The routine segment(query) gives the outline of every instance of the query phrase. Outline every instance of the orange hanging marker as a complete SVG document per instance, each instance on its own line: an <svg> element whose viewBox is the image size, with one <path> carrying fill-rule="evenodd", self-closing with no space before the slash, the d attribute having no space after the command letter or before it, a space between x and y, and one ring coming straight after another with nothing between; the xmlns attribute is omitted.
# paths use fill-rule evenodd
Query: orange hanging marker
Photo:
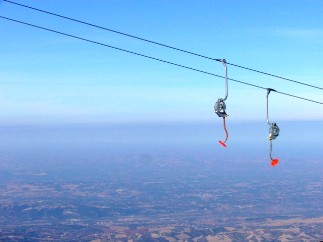
<svg viewBox="0 0 323 242"><path fill-rule="evenodd" d="M269 134L267 138L270 142L270 151L269 155L271 160L271 166L275 166L279 163L279 159L277 158L273 159L272 156L272 140L276 139L279 135L279 132L280 130L277 124L269 122L268 113L268 97L271 91L277 92L276 91L276 90L269 88L267 88L267 122L270 127L269 128Z"/></svg>
<svg viewBox="0 0 323 242"><path fill-rule="evenodd" d="M226 91L225 98L219 98L215 104L214 106L215 112L218 116L223 118L223 122L224 130L226 134L226 137L224 141L221 141L220 139L219 143L224 147L226 147L226 142L228 139L228 133L226 127L225 118L229 116L228 115L225 111L226 109L225 99L226 100L228 96L228 82L227 67L227 63L225 59L223 59L219 60L223 63L225 70L225 75Z"/></svg>

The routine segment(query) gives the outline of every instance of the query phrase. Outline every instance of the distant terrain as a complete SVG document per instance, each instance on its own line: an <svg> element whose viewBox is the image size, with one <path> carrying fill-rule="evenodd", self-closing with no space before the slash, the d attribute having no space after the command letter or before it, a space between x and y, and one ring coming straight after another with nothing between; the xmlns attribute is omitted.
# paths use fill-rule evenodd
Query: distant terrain
<svg viewBox="0 0 323 242"><path fill-rule="evenodd" d="M309 167L302 176L295 166L290 170L283 167L279 174L259 161L248 165L234 161L229 161L225 164L209 160L200 161L160 157L155 158L148 155L142 155L137 157L129 157L122 159L95 160L91 163L84 162L66 164L58 162L48 163L40 168L30 166L26 164L18 167L9 162L2 164L0 192L0 239L7 241L36 240L62 240L75 241L84 240L119 241L262 241L316 241L322 237L323 225L322 201L323 182L321 178L322 165L312 161L312 175Z"/></svg>
<svg viewBox="0 0 323 242"><path fill-rule="evenodd" d="M196 146L191 136L191 149L186 153L181 148L177 154L158 154L158 141L147 144L146 150L130 153L127 145L119 141L120 150L112 152L108 143L95 141L90 131L88 144L83 146L77 140L73 146L73 133L65 132L66 139L59 141L59 132L52 132L42 144L41 139L31 139L30 149L25 141L35 133L26 130L20 142L4 143L5 131L2 137L2 148L0 152L0 241L200 241L316 241L323 240L323 160L319 152L299 156L301 148L293 154L287 151L281 153L281 163L273 169L269 164L267 151L263 156L257 156L261 147L252 154L246 146L230 147L224 151L214 144L214 149L218 156L204 155L202 145ZM230 154L234 149L239 150L234 155ZM238 142L233 142L232 146L237 146ZM278 146L275 153L279 154ZM201 143L200 138L195 143ZM19 133L19 129L12 129ZM173 148L176 152L176 143Z"/></svg>

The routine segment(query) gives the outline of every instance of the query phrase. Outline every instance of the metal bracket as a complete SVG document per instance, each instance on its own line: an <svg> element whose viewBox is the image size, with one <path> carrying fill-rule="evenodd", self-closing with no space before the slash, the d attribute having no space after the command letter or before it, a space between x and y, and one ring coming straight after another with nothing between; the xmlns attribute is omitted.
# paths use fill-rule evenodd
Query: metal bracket
<svg viewBox="0 0 323 242"><path fill-rule="evenodd" d="M228 117L228 115L225 111L226 109L226 105L224 101L223 101L220 97L216 103L215 102L214 109L216 114L220 117Z"/></svg>
<svg viewBox="0 0 323 242"><path fill-rule="evenodd" d="M277 124L275 123L271 123L271 124L269 128L269 137L268 135L267 139L272 140L276 139L279 135L279 132L280 130Z"/></svg>
<svg viewBox="0 0 323 242"><path fill-rule="evenodd" d="M214 107L215 112L218 116L223 118L223 124L224 130L226 134L226 139L223 141L220 140L219 143L224 147L226 147L226 144L225 144L228 138L228 133L226 128L225 119L228 115L226 112L226 107L225 100L227 99L228 95L228 80L227 67L227 63L225 59L224 59L219 60L223 63L225 70L225 88L226 86L225 93L225 97L223 98L219 98L215 104Z"/></svg>
<svg viewBox="0 0 323 242"><path fill-rule="evenodd" d="M276 139L279 135L280 130L277 124L275 123L271 123L269 120L268 109L268 97L271 91L275 91L275 92L277 91L271 88L267 88L267 98L266 96L267 104L267 122L270 127L269 128L269 134L267 138L270 142L270 150L269 154L271 161L271 165L274 166L278 164L279 163L279 159L275 158L276 159L272 158L272 140Z"/></svg>

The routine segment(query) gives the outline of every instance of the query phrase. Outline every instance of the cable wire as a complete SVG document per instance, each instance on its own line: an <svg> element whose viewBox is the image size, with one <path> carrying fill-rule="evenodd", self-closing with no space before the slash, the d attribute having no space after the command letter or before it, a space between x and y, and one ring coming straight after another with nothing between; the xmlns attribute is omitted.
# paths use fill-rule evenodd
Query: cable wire
<svg viewBox="0 0 323 242"><path fill-rule="evenodd" d="M69 17L58 14L40 9L29 6L12 1L8 0L2 0L8 3L40 12L54 16L62 18L79 23L86 25L104 30L132 38L142 41L161 46L167 48L182 52L188 54L207 59L220 62L221 60L222 59L217 59L193 52L185 50L179 48L164 44L154 41L139 37L115 30L90 23ZM298 81L280 76L276 75L266 72L257 70L252 68L246 67L232 63L227 62L227 64L236 67L250 71L269 76L277 78L283 80L306 86L313 88L320 89L318 90L323 90L323 88L318 86L313 85Z"/></svg>
<svg viewBox="0 0 323 242"><path fill-rule="evenodd" d="M168 64L179 67L191 70L197 72L217 77L221 78L225 78L226 77L222 76L209 72L191 67L179 64L161 59L150 56L135 52L124 49L106 44L88 39L81 37L65 33L55 30L43 27L25 22L10 18L2 16L0 16L0 18L25 25L43 30L66 36L69 37L95 44L110 48L131 54L150 59ZM318 101L286 93L277 91L275 92L292 97L300 99L319 104L323 104L323 102ZM228 78L228 80L250 86L265 90L267 90L268 89L257 85L242 81L230 78Z"/></svg>

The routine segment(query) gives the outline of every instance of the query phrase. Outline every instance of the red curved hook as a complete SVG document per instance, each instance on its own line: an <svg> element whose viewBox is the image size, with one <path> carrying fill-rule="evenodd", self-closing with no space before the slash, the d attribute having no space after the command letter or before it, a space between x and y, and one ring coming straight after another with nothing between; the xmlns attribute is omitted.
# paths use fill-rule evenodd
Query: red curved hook
<svg viewBox="0 0 323 242"><path fill-rule="evenodd" d="M273 159L271 162L271 166L275 166L279 163L279 159L275 158L277 159Z"/></svg>
<svg viewBox="0 0 323 242"><path fill-rule="evenodd" d="M272 156L272 140L270 140L270 152L271 166L275 166L279 163L279 159L277 158L273 159Z"/></svg>
<svg viewBox="0 0 323 242"><path fill-rule="evenodd" d="M225 117L223 117L223 124L226 135L226 137L225 141L221 141L220 139L219 143L225 148L226 148L226 144L225 144L228 139L228 133L226 128Z"/></svg>

